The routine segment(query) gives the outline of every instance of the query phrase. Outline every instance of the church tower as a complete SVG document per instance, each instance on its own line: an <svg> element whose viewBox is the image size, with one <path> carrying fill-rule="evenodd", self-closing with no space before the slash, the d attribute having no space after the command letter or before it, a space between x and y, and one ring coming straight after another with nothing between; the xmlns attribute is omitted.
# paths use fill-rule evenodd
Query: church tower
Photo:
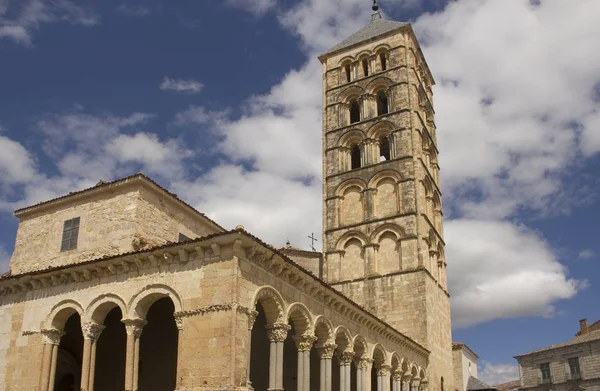
<svg viewBox="0 0 600 391"><path fill-rule="evenodd" d="M432 96L433 79L410 24L382 19L375 4L370 23L319 57L323 67L323 171L324 243L323 278L334 287L397 329L431 350L427 383L430 391L453 391L450 305L446 279L438 155Z"/></svg>

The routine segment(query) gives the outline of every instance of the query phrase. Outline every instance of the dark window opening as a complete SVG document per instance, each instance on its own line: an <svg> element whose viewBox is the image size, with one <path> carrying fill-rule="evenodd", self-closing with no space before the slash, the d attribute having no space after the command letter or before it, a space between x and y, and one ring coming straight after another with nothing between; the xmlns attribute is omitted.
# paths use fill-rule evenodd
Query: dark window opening
<svg viewBox="0 0 600 391"><path fill-rule="evenodd" d="M579 379L581 378L581 374L579 362L579 358L578 357L574 357L568 359L570 370L571 379Z"/></svg>
<svg viewBox="0 0 600 391"><path fill-rule="evenodd" d="M379 91L377 95L377 109L378 115L383 115L388 113L388 100L387 96L384 91Z"/></svg>
<svg viewBox="0 0 600 391"><path fill-rule="evenodd" d="M368 60L363 58L362 63L364 75L365 77L369 75L369 71Z"/></svg>
<svg viewBox="0 0 600 391"><path fill-rule="evenodd" d="M79 217L64 221L63 232L61 246L61 252L71 250L77 248L78 232L80 223L80 217Z"/></svg>
<svg viewBox="0 0 600 391"><path fill-rule="evenodd" d="M191 238L190 238L185 235L181 233L179 233L178 243L179 242L184 242L191 241Z"/></svg>
<svg viewBox="0 0 600 391"><path fill-rule="evenodd" d="M444 379L445 378L441 377L440 386L441 391L444 391Z"/></svg>
<svg viewBox="0 0 600 391"><path fill-rule="evenodd" d="M540 367L542 378L542 383L549 383L551 382L551 378L550 363L542 363L541 365L540 363Z"/></svg>
<svg viewBox="0 0 600 391"><path fill-rule="evenodd" d="M353 99L350 103L350 123L355 123L360 121L360 107L357 101Z"/></svg>
<svg viewBox="0 0 600 391"><path fill-rule="evenodd" d="M346 75L346 81L349 82L351 81L351 71L350 64L346 64L344 67Z"/></svg>
<svg viewBox="0 0 600 391"><path fill-rule="evenodd" d="M356 144L351 147L351 169L356 169L361 167L361 156L360 147Z"/></svg>
<svg viewBox="0 0 600 391"><path fill-rule="evenodd" d="M381 67L382 71L385 71L387 69L387 65L386 60L385 53L382 53L379 55Z"/></svg>
<svg viewBox="0 0 600 391"><path fill-rule="evenodd" d="M391 156L390 155L390 144L388 139L389 138L385 136L380 139L380 161L385 161L390 160Z"/></svg>

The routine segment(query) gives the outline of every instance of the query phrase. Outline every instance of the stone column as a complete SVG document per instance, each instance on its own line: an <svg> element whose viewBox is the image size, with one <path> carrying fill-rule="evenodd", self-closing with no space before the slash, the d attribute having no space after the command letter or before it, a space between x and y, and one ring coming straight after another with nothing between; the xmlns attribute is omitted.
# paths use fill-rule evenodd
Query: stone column
<svg viewBox="0 0 600 391"><path fill-rule="evenodd" d="M177 349L177 357L176 364L177 362L176 371L176 389L178 389L182 386L181 381L182 377L181 370L182 372L182 367L181 363L183 358L183 339L184 319L182 315L176 316L174 315L176 326L178 330Z"/></svg>
<svg viewBox="0 0 600 391"><path fill-rule="evenodd" d="M373 359L366 357L362 357L358 360L357 369L357 391L377 391L375 390L370 390L370 385L369 378L371 366L373 362Z"/></svg>
<svg viewBox="0 0 600 391"><path fill-rule="evenodd" d="M82 391L89 391L93 389L95 370L95 356L97 340L105 326L92 322L82 324L82 332L84 340L80 389Z"/></svg>
<svg viewBox="0 0 600 391"><path fill-rule="evenodd" d="M390 391L402 391L402 373L397 370L392 373L393 384L392 382L392 390Z"/></svg>
<svg viewBox="0 0 600 391"><path fill-rule="evenodd" d="M332 358L337 345L332 343L325 343L317 348L320 358L320 391L331 391L332 387Z"/></svg>
<svg viewBox="0 0 600 391"><path fill-rule="evenodd" d="M42 363L41 384L41 391L52 391L54 388L54 379L56 366L57 350L63 333L56 329L45 329L40 331L43 336L44 344Z"/></svg>
<svg viewBox="0 0 600 391"><path fill-rule="evenodd" d="M143 328L147 322L141 319L123 319L122 321L126 327L127 339L126 352L125 385L125 391L137 391L138 384L139 364L139 341Z"/></svg>
<svg viewBox="0 0 600 391"><path fill-rule="evenodd" d="M295 336L294 341L296 345L298 353L297 383L297 391L310 391L310 352L313 345L317 338L315 335L302 335L300 336Z"/></svg>
<svg viewBox="0 0 600 391"><path fill-rule="evenodd" d="M284 323L278 323L266 326L267 332L267 336L270 342L269 371L269 386L268 390L272 391L275 390L283 390L283 345L291 326Z"/></svg>
<svg viewBox="0 0 600 391"><path fill-rule="evenodd" d="M377 251L379 248L379 244L375 243L369 243L364 246L365 252L366 272L367 276L379 275L378 270L376 255Z"/></svg>
<svg viewBox="0 0 600 391"><path fill-rule="evenodd" d="M340 391L351 391L351 364L354 358L354 352L350 351L344 351L340 356Z"/></svg>
<svg viewBox="0 0 600 391"><path fill-rule="evenodd" d="M402 391L411 391L410 388L410 387L412 376L410 373L411 372L406 372L402 377Z"/></svg>
<svg viewBox="0 0 600 391"><path fill-rule="evenodd" d="M411 391L418 391L420 382L420 378L418 377L413 377L411 383Z"/></svg>
<svg viewBox="0 0 600 391"><path fill-rule="evenodd" d="M256 317L257 317L258 313L257 311L250 310L247 315L248 317L248 337L247 360L246 383L246 387L249 389L253 389L252 384L250 378L250 373L252 345L251 346L252 340L252 331Z"/></svg>
<svg viewBox="0 0 600 391"><path fill-rule="evenodd" d="M387 365L381 365L377 370L377 391L392 391L387 389L390 382L390 367ZM371 390L374 391L376 390Z"/></svg>

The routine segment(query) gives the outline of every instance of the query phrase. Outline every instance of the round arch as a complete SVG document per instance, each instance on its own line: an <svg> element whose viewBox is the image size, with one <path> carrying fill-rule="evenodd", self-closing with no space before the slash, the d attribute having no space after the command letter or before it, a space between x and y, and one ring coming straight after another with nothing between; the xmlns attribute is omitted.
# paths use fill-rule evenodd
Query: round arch
<svg viewBox="0 0 600 391"><path fill-rule="evenodd" d="M368 188L376 188L379 181L383 180L384 179L391 178L398 182L402 179L402 177L400 173L396 171L392 170L386 170L380 172L376 174L370 179L368 184Z"/></svg>
<svg viewBox="0 0 600 391"><path fill-rule="evenodd" d="M348 55L344 57L339 61L338 66L341 66L339 67L346 65L347 63L351 63L355 61L355 58L352 56Z"/></svg>
<svg viewBox="0 0 600 391"><path fill-rule="evenodd" d="M353 179L351 179L346 181L339 185L335 192L336 196L342 196L348 189L353 187L357 187L362 191L366 189L367 187L366 183L362 180L357 178Z"/></svg>
<svg viewBox="0 0 600 391"><path fill-rule="evenodd" d="M376 78L367 84L365 90L367 93L375 95L378 92L383 89L387 89L393 84L392 80L386 77L381 76Z"/></svg>
<svg viewBox="0 0 600 391"><path fill-rule="evenodd" d="M375 344L372 351L371 358L374 360L373 363L375 367L379 367L386 364L387 362L387 354L384 348L379 344Z"/></svg>
<svg viewBox="0 0 600 391"><path fill-rule="evenodd" d="M260 303L265 312L267 324L281 323L285 323L284 304L284 300L278 291L274 288L270 286L263 286L258 288L253 297L249 308L254 309L257 303Z"/></svg>
<svg viewBox="0 0 600 391"><path fill-rule="evenodd" d="M317 343L321 345L328 343L335 343L335 337L333 331L333 326L330 320L323 315L319 315L315 320L314 325L314 333L317 338Z"/></svg>
<svg viewBox="0 0 600 391"><path fill-rule="evenodd" d="M127 317L131 319L139 318L140 319L145 319L148 311L154 302L164 297L169 297L173 303L175 309L175 313L183 311L179 295L169 286L162 284L153 284L145 287L132 297L127 307Z"/></svg>
<svg viewBox="0 0 600 391"><path fill-rule="evenodd" d="M103 324L106 315L115 307L119 307L122 315L126 315L126 305L124 300L116 294L109 293L98 296L90 303L86 309L83 318L84 322L93 322L97 324Z"/></svg>
<svg viewBox="0 0 600 391"><path fill-rule="evenodd" d="M61 332L64 330L65 324L72 314L78 313L81 317L84 313L84 308L76 301L71 299L67 299L60 302L53 307L44 322L44 329L53 329L57 330Z"/></svg>
<svg viewBox="0 0 600 391"><path fill-rule="evenodd" d="M348 241L352 239L357 239L361 242L362 246L364 246L369 243L368 238L362 232L356 231L352 231L345 233L338 241L336 248L337 250L341 250Z"/></svg>
<svg viewBox="0 0 600 391"><path fill-rule="evenodd" d="M335 338L335 342L337 345L337 350L340 352L353 349L353 339L351 334L349 330L344 326L338 326L334 332Z"/></svg>
<svg viewBox="0 0 600 391"><path fill-rule="evenodd" d="M291 303L286 312L286 317L293 326L295 331L295 335L299 335L312 334L313 328L313 322L311 313L308 309L304 304L299 302Z"/></svg>
<svg viewBox="0 0 600 391"><path fill-rule="evenodd" d="M396 128L392 122L386 120L384 121L380 121L370 127L367 131L367 138L378 139L392 132Z"/></svg>
<svg viewBox="0 0 600 391"><path fill-rule="evenodd" d="M360 357L362 357L366 355L368 351L368 345L365 339L362 335L359 334L354 337L353 342L353 350L355 354L355 356Z"/></svg>
<svg viewBox="0 0 600 391"><path fill-rule="evenodd" d="M364 141L366 137L363 131L356 129L352 129L348 131L341 135L338 141L338 145L346 147L350 147L350 146L355 144L359 144Z"/></svg>
<svg viewBox="0 0 600 391"><path fill-rule="evenodd" d="M354 85L342 90L338 96L338 97L337 101L342 103L347 104L353 99L356 99L361 96L365 92L361 87Z"/></svg>

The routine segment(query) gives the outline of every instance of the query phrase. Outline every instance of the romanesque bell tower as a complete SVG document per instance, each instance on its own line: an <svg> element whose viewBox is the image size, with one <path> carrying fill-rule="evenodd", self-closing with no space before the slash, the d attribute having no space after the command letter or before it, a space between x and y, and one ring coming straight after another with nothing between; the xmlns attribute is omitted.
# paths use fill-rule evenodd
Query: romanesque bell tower
<svg viewBox="0 0 600 391"><path fill-rule="evenodd" d="M434 81L410 24L382 19L375 6L371 22L320 57L323 67L323 151L324 253L323 278L334 287L431 351L428 377L429 391L452 390L452 362L450 304L447 290L437 143L431 89Z"/></svg>

